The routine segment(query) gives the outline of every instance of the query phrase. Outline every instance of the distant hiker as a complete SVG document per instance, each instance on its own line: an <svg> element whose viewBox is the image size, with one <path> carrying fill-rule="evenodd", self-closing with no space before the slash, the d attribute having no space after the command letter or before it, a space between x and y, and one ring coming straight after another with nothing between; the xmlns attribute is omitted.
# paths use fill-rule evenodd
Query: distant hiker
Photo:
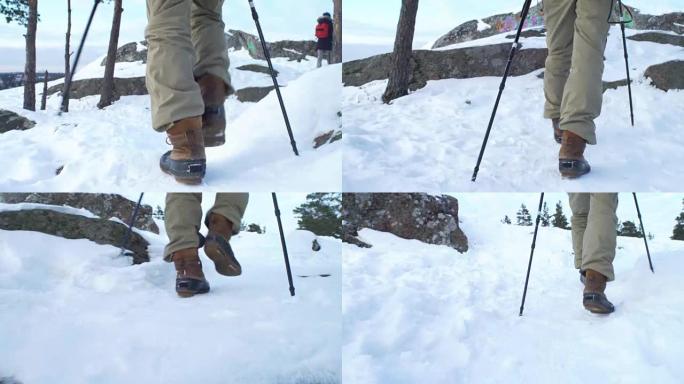
<svg viewBox="0 0 684 384"><path fill-rule="evenodd" d="M333 46L333 30L334 30L332 18L330 13L326 12L316 20L318 23L315 30L315 35L318 39L317 44L317 66L319 69L322 65L323 58L325 58L329 65L331 61L331 54Z"/></svg>
<svg viewBox="0 0 684 384"><path fill-rule="evenodd" d="M202 212L201 204L202 198L202 193L170 193L166 195L165 226L169 238L169 242L164 251L164 259L168 262L173 262L177 271L176 284L176 293L182 297L190 297L196 294L206 293L211 289L202 271L202 264L199 257L198 248L203 247L206 255L214 262L216 271L221 275L230 276L237 276L241 274L241 266L237 260L229 243L232 236L239 233L241 221L248 203L249 197L248 193L217 193L214 205L207 214L204 221L209 230L208 234L205 239L199 232L201 226Z"/></svg>
<svg viewBox="0 0 684 384"><path fill-rule="evenodd" d="M145 34L148 45L146 83L151 99L152 127L159 132L166 132L168 142L173 148L161 157L160 166L163 171L175 177L177 181L187 184L200 184L205 174L206 166L205 147L224 145L226 123L223 105L227 96L233 92L228 71L229 61L224 33L224 24L222 20L222 10L223 0L183 0L177 1L147 0L148 23Z"/></svg>
<svg viewBox="0 0 684 384"><path fill-rule="evenodd" d="M561 144L559 155L559 171L563 177L574 178L582 176L590 171L590 166L584 157L586 144L596 144L596 129L594 121L600 114L602 105L602 76L604 68L603 57L609 29L608 17L612 0L544 0L543 9L547 34L548 55L545 63L544 84L545 100L544 117L552 120L555 140Z"/></svg>
<svg viewBox="0 0 684 384"><path fill-rule="evenodd" d="M580 271L580 280L584 283L583 304L586 309L594 313L607 314L614 311L614 306L607 298L605 294L606 282L614 280L613 261L616 253L617 221L616 211L618 204L618 193L569 193L569 201L572 212L571 225L575 268Z"/></svg>

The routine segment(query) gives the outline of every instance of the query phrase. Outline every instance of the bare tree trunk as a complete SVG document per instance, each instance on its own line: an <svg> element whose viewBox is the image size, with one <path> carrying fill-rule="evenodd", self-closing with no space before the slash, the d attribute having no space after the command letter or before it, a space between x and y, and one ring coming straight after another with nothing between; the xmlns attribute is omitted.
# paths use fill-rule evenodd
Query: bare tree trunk
<svg viewBox="0 0 684 384"><path fill-rule="evenodd" d="M36 69L36 40L37 18L37 0L28 0L29 10L29 17L27 27L27 32L25 36L26 40L26 59L24 77L24 103L23 108L28 110L35 111L35 106L36 102L35 97Z"/></svg>
<svg viewBox="0 0 684 384"><path fill-rule="evenodd" d="M343 19L342 16L342 0L333 0L334 6L334 30L333 53L333 63L341 63L343 59L342 54L342 35L343 31L342 24Z"/></svg>
<svg viewBox="0 0 684 384"><path fill-rule="evenodd" d="M63 88L63 93L66 88L67 80L70 75L70 59L71 55L70 48L71 26L71 0L67 0L68 12L67 23L67 27L65 47L65 53L64 57L65 63L65 68ZM62 112L68 112L69 104L69 98L64 98L62 106Z"/></svg>
<svg viewBox="0 0 684 384"><path fill-rule="evenodd" d="M116 58L116 53L118 46L118 42L121 20L121 15L123 11L122 4L122 0L115 0L115 4L113 20L106 63L101 96L100 100L97 106L101 109L112 104L113 100L113 95L114 73Z"/></svg>
<svg viewBox="0 0 684 384"><path fill-rule="evenodd" d="M410 60L412 53L412 47L419 0L402 0L402 5L396 35L393 54L391 60L391 68L388 85L382 98L384 103L388 103L397 98L408 95L408 89L410 77Z"/></svg>
<svg viewBox="0 0 684 384"><path fill-rule="evenodd" d="M41 101L41 110L45 110L46 108L47 95L48 85L48 71L46 70L44 74L43 91Z"/></svg>

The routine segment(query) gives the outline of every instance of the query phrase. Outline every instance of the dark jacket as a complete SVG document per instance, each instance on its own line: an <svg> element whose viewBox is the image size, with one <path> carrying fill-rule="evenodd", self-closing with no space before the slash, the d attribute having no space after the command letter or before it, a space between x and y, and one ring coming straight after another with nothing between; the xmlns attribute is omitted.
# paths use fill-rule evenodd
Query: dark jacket
<svg viewBox="0 0 684 384"><path fill-rule="evenodd" d="M325 38L319 38L317 44L317 50L323 50L328 51L332 50L333 42L333 23L332 19L326 16L320 16L317 21L319 23L327 23L329 26L329 35Z"/></svg>

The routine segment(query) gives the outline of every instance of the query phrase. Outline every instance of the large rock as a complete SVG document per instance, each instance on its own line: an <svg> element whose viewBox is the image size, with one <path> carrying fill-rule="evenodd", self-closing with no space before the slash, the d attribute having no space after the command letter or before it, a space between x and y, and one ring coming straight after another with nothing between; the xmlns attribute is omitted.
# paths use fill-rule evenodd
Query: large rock
<svg viewBox="0 0 684 384"><path fill-rule="evenodd" d="M433 196L422 193L344 193L343 198L342 210L343 226L343 241L353 243L361 241L357 238L358 230L365 228L392 233L402 238L409 239L414 239L431 244L447 245L462 253L468 251L468 242L466 236L459 227L458 211L459 207L457 199L450 196Z"/></svg>
<svg viewBox="0 0 684 384"><path fill-rule="evenodd" d="M511 44L497 44L493 45L463 48L441 51L421 50L413 51L410 63L411 67L411 76L409 88L414 90L424 87L429 80L436 80L452 78L469 78L485 76L502 76L511 50ZM359 86L372 81L388 79L391 65L391 52L343 64L343 82L345 86ZM547 49L522 49L517 53L511 69L511 76L523 75L544 67Z"/></svg>
<svg viewBox="0 0 684 384"><path fill-rule="evenodd" d="M238 70L249 71L253 72L266 74L270 76L270 71L269 67L261 65L255 64L247 64L249 65L245 65L238 67L235 68ZM280 74L278 71L274 69L274 73L276 77Z"/></svg>
<svg viewBox="0 0 684 384"><path fill-rule="evenodd" d="M146 63L147 59L147 52L146 43L147 42L143 41L139 43L134 42L128 43L118 48L116 52L115 59L115 63L128 62L135 62L142 61L142 63ZM107 56L101 61L101 66L106 66ZM139 50L140 45L143 47Z"/></svg>
<svg viewBox="0 0 684 384"><path fill-rule="evenodd" d="M656 32L643 32L645 33L635 34L626 38L635 41L644 41L657 43L662 44L668 44L677 46L684 47L684 36L681 36Z"/></svg>
<svg viewBox="0 0 684 384"><path fill-rule="evenodd" d="M266 87L249 87L237 90L236 95L240 102L257 102L261 100L267 96L276 87L272 86L268 86Z"/></svg>
<svg viewBox="0 0 684 384"><path fill-rule="evenodd" d="M112 194L70 193L0 193L0 202L9 204L26 203L46 204L60 206L67 206L75 208L83 208L104 219L117 218L123 222L128 223L137 203L126 198L120 195ZM134 227L142 230L159 234L159 229L153 219L153 210L151 206L142 204L140 208L135 222Z"/></svg>
<svg viewBox="0 0 684 384"><path fill-rule="evenodd" d="M501 33L516 31L520 18L520 12L494 15L480 20L471 20L460 25L439 38L434 44L432 48L438 48L491 36ZM680 34L684 33L684 13L677 12L660 15L641 14L637 9L629 7L633 10L634 18L633 22L626 27L638 30L653 30L672 31ZM531 7L524 28L539 27L544 25L541 3ZM538 32L531 32L534 34L538 34Z"/></svg>
<svg viewBox="0 0 684 384"><path fill-rule="evenodd" d="M87 239L98 244L120 247L128 228L120 223L100 218L90 218L78 215L69 214L47 209L29 209L31 210L7 211L0 212L0 229L11 231L34 231L70 239ZM148 242L141 236L133 231L127 249L133 253L133 263L138 264L149 261Z"/></svg>
<svg viewBox="0 0 684 384"><path fill-rule="evenodd" d="M645 70L645 76L651 79L653 85L659 89L666 91L674 89L684 89L684 61L679 60L676 60L650 66Z"/></svg>
<svg viewBox="0 0 684 384"><path fill-rule="evenodd" d="M284 57L293 60L301 61L308 56L316 56L316 42L312 40L298 41L285 40L267 44L271 57ZM252 58L261 60L265 60L265 57L260 40L257 36L238 30L230 30L225 35L228 48L237 50L246 49Z"/></svg>
<svg viewBox="0 0 684 384"><path fill-rule="evenodd" d="M121 96L140 95L147 95L148 91L145 82L145 77L121 78L114 78L114 84L113 99L118 100ZM73 82L69 96L70 99L79 99L83 97L101 94L103 78L93 78L91 79L77 80ZM63 84L58 84L48 88L48 96L58 93L60 94L63 88Z"/></svg>
<svg viewBox="0 0 684 384"><path fill-rule="evenodd" d="M34 127L37 123L13 112L12 111L0 109L0 134L13 130L27 130Z"/></svg>

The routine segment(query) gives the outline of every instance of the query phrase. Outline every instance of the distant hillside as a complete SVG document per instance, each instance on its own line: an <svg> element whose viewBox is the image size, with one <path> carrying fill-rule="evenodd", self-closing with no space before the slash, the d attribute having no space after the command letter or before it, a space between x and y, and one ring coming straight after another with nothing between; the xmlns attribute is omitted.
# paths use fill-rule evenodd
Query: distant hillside
<svg viewBox="0 0 684 384"><path fill-rule="evenodd" d="M11 72L7 73L0 73L0 90L17 87L23 86L23 72ZM48 82L59 78L64 78L64 73L48 73ZM36 73L37 81L44 81L44 73Z"/></svg>

